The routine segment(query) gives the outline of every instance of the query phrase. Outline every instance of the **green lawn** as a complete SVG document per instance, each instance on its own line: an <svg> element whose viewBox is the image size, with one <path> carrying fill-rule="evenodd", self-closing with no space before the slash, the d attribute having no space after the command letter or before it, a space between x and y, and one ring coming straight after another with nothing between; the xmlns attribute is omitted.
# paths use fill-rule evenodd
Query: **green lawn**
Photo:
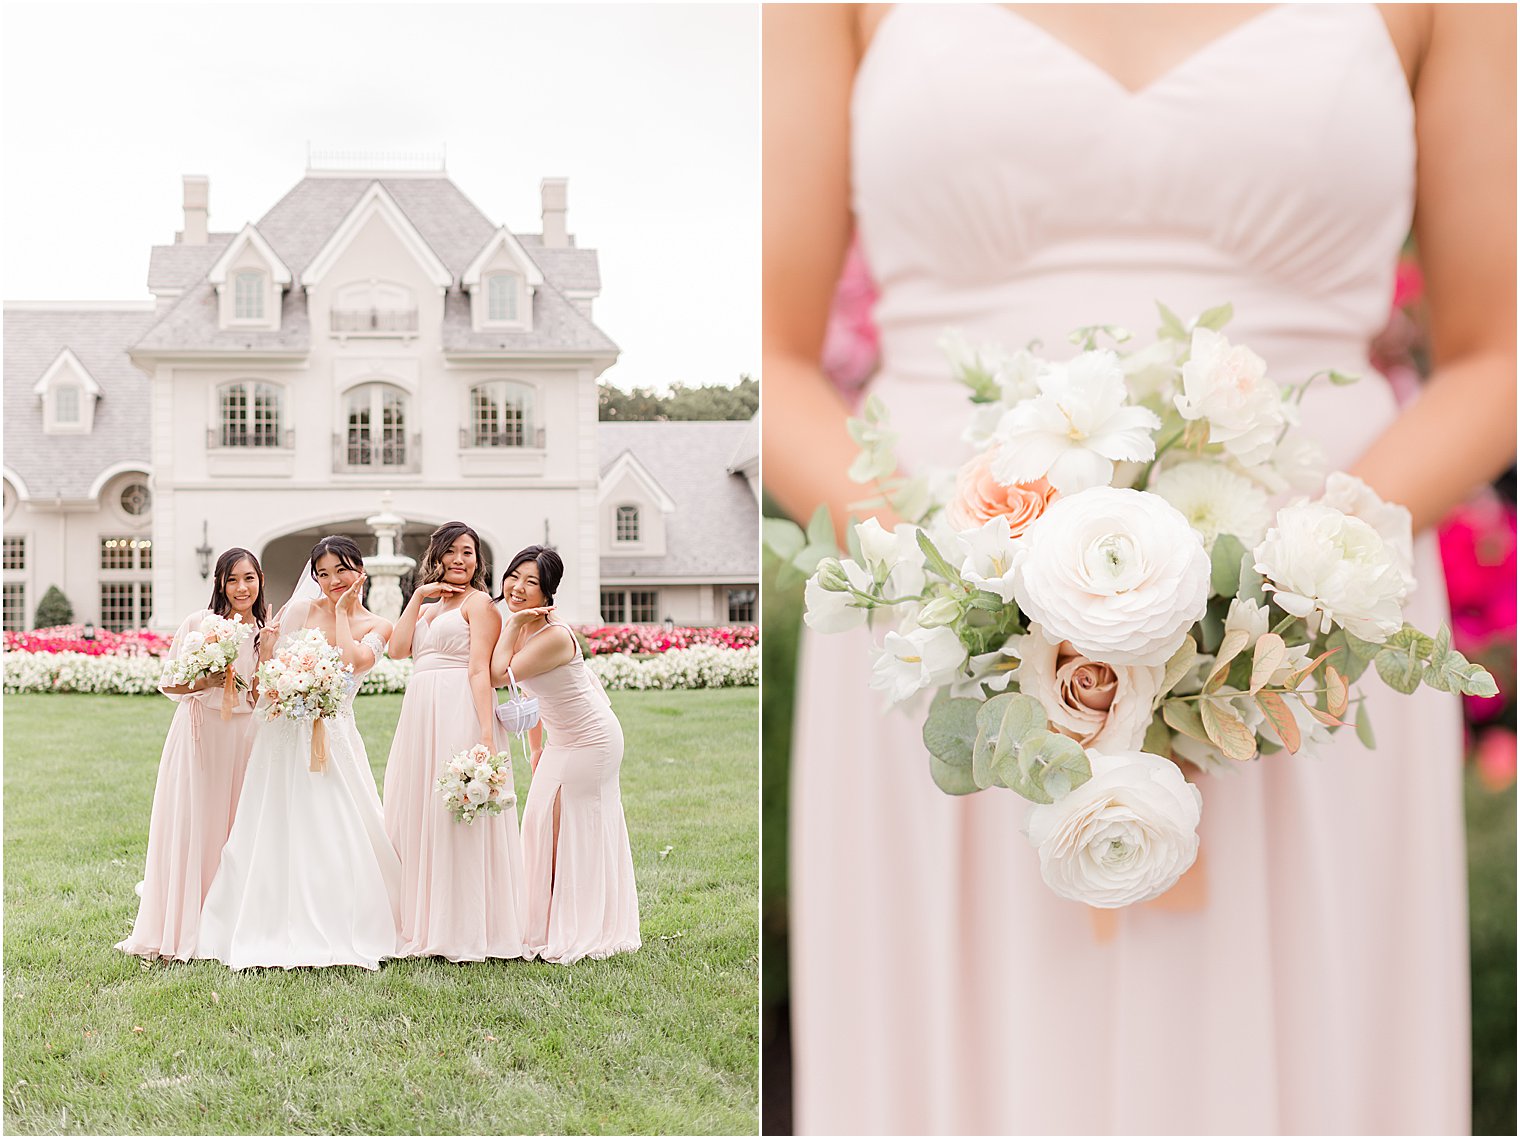
<svg viewBox="0 0 1520 1139"><path fill-rule="evenodd" d="M1516 788L1496 793L1485 789L1470 769L1467 782L1467 807L1472 985L1473 1135L1514 1135L1516 1124ZM787 1051L786 828L792 703L791 679L795 666L801 607L801 589L779 590L774 585L777 562L767 553L764 565L764 623L761 642L765 697L763 713L764 943L765 1132L790 1133L789 1056Z"/></svg>
<svg viewBox="0 0 1520 1139"><path fill-rule="evenodd" d="M639 887L644 946L638 953L565 967L517 961L467 965L420 959L388 963L377 974L354 968L234 973L215 963L148 964L111 948L132 926L158 755L173 707L166 699L80 695L8 696L5 701L4 1119L12 1133L754 1133L757 1129L757 690L613 693L628 743L621 779ZM356 715L379 778L402 698L360 697Z"/></svg>

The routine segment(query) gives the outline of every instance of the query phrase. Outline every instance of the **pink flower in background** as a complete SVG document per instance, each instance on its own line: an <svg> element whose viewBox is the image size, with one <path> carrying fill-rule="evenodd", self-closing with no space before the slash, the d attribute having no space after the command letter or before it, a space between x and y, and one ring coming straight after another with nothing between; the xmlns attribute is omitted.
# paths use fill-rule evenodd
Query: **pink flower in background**
<svg viewBox="0 0 1520 1139"><path fill-rule="evenodd" d="M1477 497L1453 512L1438 531L1451 608L1454 647L1471 659L1483 659L1500 683L1500 694L1490 698L1464 697L1468 718L1471 723L1483 723L1499 718L1514 701L1514 651L1516 632L1516 509L1491 492Z"/></svg>
<svg viewBox="0 0 1520 1139"><path fill-rule="evenodd" d="M1480 737L1477 748L1476 764L1479 777L1486 788L1495 792L1503 791L1513 784L1516 778L1517 742L1515 733L1507 728L1496 727L1485 730Z"/></svg>
<svg viewBox="0 0 1520 1139"><path fill-rule="evenodd" d="M832 301L821 359L821 367L852 408L859 402L863 388L876 369L880 354L879 334L872 317L873 307L878 294L857 239L850 247Z"/></svg>
<svg viewBox="0 0 1520 1139"><path fill-rule="evenodd" d="M73 624L4 634L4 650L40 653L74 652L93 656L161 656L171 647L172 639L145 629L121 633L96 628L93 639L85 640L83 624Z"/></svg>
<svg viewBox="0 0 1520 1139"><path fill-rule="evenodd" d="M758 625L704 627L674 627L668 631L659 625L626 625L621 626L582 626L577 629L588 645L588 654L593 656L614 653L657 654L704 644L729 649L753 648L758 642Z"/></svg>
<svg viewBox="0 0 1520 1139"><path fill-rule="evenodd" d="M1418 263L1413 257L1405 256L1399 260L1396 272L1393 304L1394 308L1401 308L1418 303L1423 297L1423 275Z"/></svg>

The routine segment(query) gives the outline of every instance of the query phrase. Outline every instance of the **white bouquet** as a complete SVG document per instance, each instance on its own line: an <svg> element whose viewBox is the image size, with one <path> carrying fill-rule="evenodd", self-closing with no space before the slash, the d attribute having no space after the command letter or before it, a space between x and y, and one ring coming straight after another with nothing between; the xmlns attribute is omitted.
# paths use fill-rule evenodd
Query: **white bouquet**
<svg viewBox="0 0 1520 1139"><path fill-rule="evenodd" d="M892 620L874 649L873 686L898 703L932 692L922 728L934 780L951 795L1005 787L1034 803L1025 826L1049 886L1064 898L1114 908L1153 898L1174 885L1196 858L1201 799L1177 763L1221 769L1281 750L1305 752L1345 725L1372 748L1372 725L1352 686L1370 666L1397 691L1411 693L1422 683L1442 691L1492 695L1493 678L1451 648L1449 630L1431 637L1402 622L1402 604L1413 586L1410 515L1342 472L1324 477L1314 445L1296 432L1303 392L1316 380L1350 384L1356 377L1325 371L1294 387L1275 384L1260 356L1222 336L1230 306L1210 310L1187 326L1163 306L1157 343L1131 354L1121 329L1098 325L1072 334L1079 354L1066 361L944 342L974 405L965 434L977 452L958 470L884 482L885 501L910 522L886 531L873 517L852 528L849 559L834 557L831 523L823 510L806 531L768 521L769 541L794 572L808 573L805 622L825 634ZM859 482L886 479L895 469L894 435L878 400L850 428L863 450L851 473ZM1318 491L1274 508L1273 496Z"/></svg>
<svg viewBox="0 0 1520 1139"><path fill-rule="evenodd" d="M230 718L235 692L247 688L247 682L233 667L242 647L252 632L250 624L209 612L197 628L187 632L180 643L178 655L166 661L160 681L161 687L190 685L203 678L221 672L226 672L223 688L222 719Z"/></svg>
<svg viewBox="0 0 1520 1139"><path fill-rule="evenodd" d="M292 721L312 723L311 771L323 771L327 756L323 721L335 717L344 709L346 698L357 686L351 665L343 663L341 652L316 629L306 629L289 638L270 659L260 665L257 672L268 719L285 718Z"/></svg>
<svg viewBox="0 0 1520 1139"><path fill-rule="evenodd" d="M484 744L476 744L472 748L451 757L436 785L445 805L456 821L471 824L479 813L500 814L504 806L516 803L511 758L509 753L493 753Z"/></svg>

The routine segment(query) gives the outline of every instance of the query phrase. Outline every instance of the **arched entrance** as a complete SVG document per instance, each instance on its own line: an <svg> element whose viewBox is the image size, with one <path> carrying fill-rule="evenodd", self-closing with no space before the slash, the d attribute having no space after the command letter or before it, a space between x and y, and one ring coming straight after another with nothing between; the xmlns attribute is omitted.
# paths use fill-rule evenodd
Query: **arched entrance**
<svg viewBox="0 0 1520 1139"><path fill-rule="evenodd" d="M271 605L271 614L290 597L313 546L325 535L342 535L353 539L365 556L377 553L377 538L361 518L346 521L327 523L282 535L266 543L259 555L265 572L266 589ZM405 524L399 544L399 552L412 557L419 565L426 550L429 536L436 527L435 523L410 521ZM481 538L481 556L489 571L494 562L492 551L487 541ZM409 575L401 579L403 602L409 597L414 583Z"/></svg>

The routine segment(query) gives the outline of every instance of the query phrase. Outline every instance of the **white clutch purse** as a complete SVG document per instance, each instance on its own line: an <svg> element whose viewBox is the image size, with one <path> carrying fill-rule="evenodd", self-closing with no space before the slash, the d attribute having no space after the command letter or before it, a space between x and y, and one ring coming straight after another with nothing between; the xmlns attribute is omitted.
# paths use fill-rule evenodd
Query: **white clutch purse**
<svg viewBox="0 0 1520 1139"><path fill-rule="evenodd" d="M525 733L538 724L540 719L538 698L523 691L516 681L510 669L508 682L509 700L497 704L495 711L497 721L506 731L517 734Z"/></svg>

